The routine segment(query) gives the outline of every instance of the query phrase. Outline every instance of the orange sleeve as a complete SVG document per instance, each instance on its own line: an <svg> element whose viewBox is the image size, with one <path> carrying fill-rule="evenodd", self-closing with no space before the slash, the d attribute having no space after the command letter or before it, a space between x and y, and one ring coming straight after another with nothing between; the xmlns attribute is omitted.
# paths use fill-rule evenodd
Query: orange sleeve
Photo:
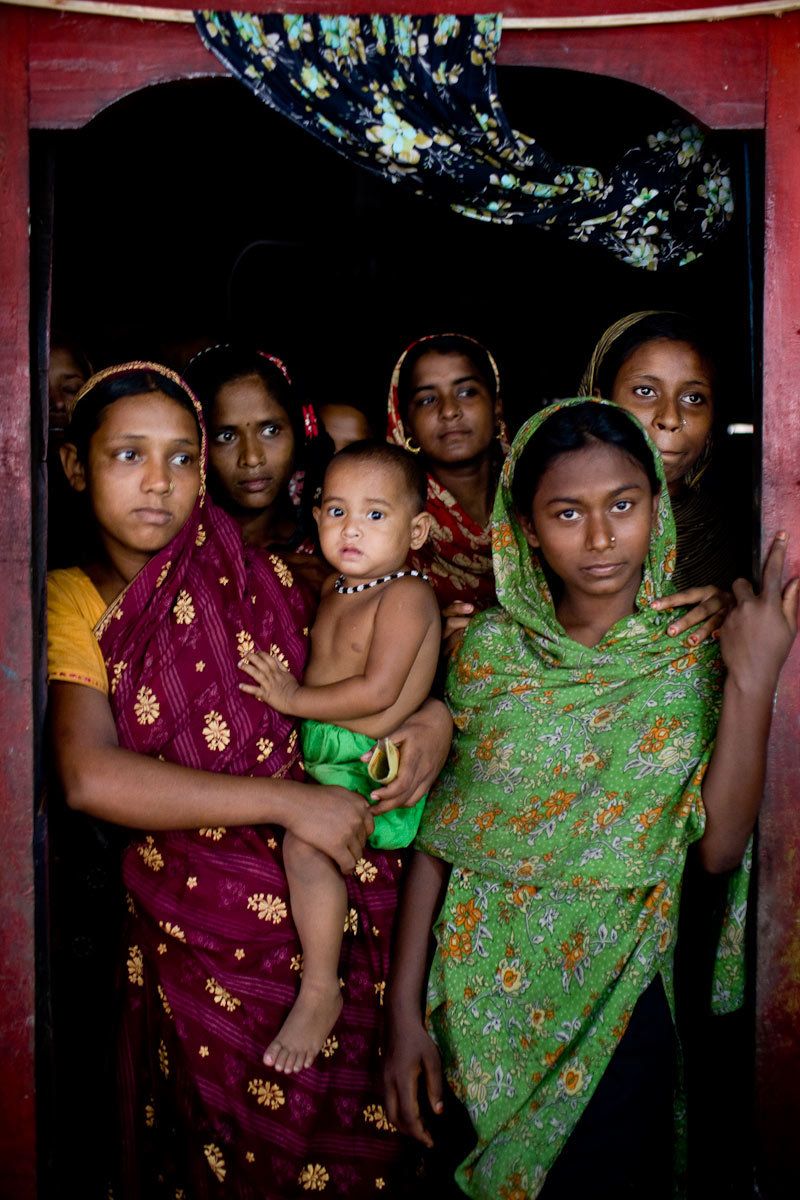
<svg viewBox="0 0 800 1200"><path fill-rule="evenodd" d="M48 576L47 586L48 636L48 681L68 682L91 687L108 695L108 679L103 656L93 630L105 610L103 601L86 575L76 568L51 572Z"/></svg>

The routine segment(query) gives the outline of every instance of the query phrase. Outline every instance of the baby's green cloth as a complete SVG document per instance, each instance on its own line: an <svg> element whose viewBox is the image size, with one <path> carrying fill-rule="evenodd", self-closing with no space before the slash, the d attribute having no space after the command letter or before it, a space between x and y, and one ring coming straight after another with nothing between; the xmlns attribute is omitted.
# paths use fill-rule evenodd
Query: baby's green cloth
<svg viewBox="0 0 800 1200"><path fill-rule="evenodd" d="M301 733L305 769L315 780L324 785L337 785L362 795L369 801L371 792L379 786L368 775L366 762L361 761L361 755L373 749L376 740L335 725L308 719L302 722ZM399 808L374 816L374 833L368 838L370 846L376 849L388 850L408 847L414 841L421 819L426 797L422 797L412 808Z"/></svg>

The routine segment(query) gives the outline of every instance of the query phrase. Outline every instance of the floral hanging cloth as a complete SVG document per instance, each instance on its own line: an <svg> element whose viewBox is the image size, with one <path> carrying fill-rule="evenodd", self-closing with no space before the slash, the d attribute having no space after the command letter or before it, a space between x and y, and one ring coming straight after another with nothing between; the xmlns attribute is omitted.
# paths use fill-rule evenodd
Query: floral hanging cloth
<svg viewBox="0 0 800 1200"><path fill-rule="evenodd" d="M730 177L698 126L679 121L627 151L607 178L590 166L567 166L556 161L532 137L512 129L497 95L496 63L501 31L500 15L375 15L352 17L203 11L194 13L201 39L229 70L267 104L351 160L394 182L403 181L417 193L444 201L464 216L504 224L525 223L558 230L571 240L602 246L630 265L648 269L690 263L723 231L733 210Z"/></svg>

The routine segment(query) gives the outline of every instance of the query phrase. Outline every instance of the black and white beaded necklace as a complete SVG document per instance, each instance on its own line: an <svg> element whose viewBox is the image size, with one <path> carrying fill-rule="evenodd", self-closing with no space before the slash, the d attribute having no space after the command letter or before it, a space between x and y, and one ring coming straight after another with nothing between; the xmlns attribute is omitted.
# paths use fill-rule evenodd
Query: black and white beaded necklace
<svg viewBox="0 0 800 1200"><path fill-rule="evenodd" d="M350 586L344 586L345 574L340 574L333 583L334 591L340 594L354 594L406 576L419 577L428 582L428 576L416 569L408 569L396 571L370 581Z"/></svg>

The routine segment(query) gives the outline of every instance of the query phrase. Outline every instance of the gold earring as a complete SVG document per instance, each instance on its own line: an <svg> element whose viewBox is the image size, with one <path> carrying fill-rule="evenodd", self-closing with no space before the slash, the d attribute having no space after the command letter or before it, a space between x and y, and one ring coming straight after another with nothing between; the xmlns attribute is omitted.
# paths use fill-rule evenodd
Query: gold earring
<svg viewBox="0 0 800 1200"><path fill-rule="evenodd" d="M407 436L404 441L404 446L407 451L413 454L416 454L420 453L421 447L414 442L411 436Z"/></svg>

